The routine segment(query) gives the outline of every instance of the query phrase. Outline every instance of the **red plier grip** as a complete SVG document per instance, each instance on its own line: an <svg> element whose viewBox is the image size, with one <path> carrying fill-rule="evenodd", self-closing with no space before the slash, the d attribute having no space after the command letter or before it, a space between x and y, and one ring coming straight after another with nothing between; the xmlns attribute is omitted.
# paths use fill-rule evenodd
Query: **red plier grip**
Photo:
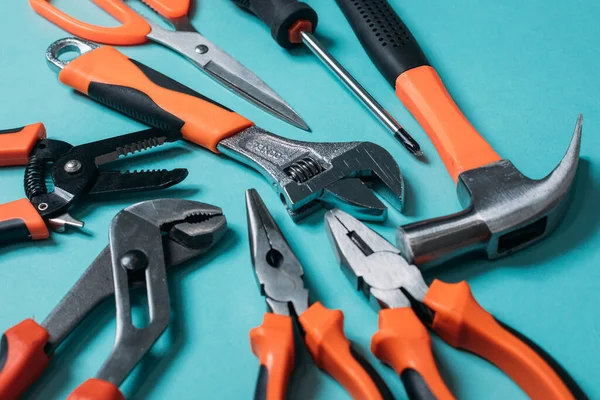
<svg viewBox="0 0 600 400"><path fill-rule="evenodd" d="M91 378L93 379L89 379L72 392L66 400L125 400L124 395L120 392L119 388L112 383L97 379Z"/></svg>
<svg viewBox="0 0 600 400"><path fill-rule="evenodd" d="M100 43L116 45L133 45L145 43L151 30L149 24L135 11L129 7L122 0L91 0L97 5L116 19L123 24L117 27L104 27L86 23L76 19L63 12L52 5L49 0L28 0L32 9L46 19L70 33L79 37L92 41Z"/></svg>
<svg viewBox="0 0 600 400"><path fill-rule="evenodd" d="M49 337L48 331L31 319L27 319L6 331L0 342L0 398L4 400L17 400L44 371L50 360L44 349Z"/></svg>
<svg viewBox="0 0 600 400"><path fill-rule="evenodd" d="M60 81L99 102L142 122L159 129L180 131L185 139L216 152L218 142L254 125L251 121L192 90L164 75L138 62L131 60L114 48L107 46L103 46L81 55L70 62L62 69L59 75Z"/></svg>
<svg viewBox="0 0 600 400"><path fill-rule="evenodd" d="M26 165L29 159L30 154L33 148L39 140L46 138L46 131L43 123L34 123L21 128L14 129L0 130L0 167L9 166Z"/></svg>
<svg viewBox="0 0 600 400"><path fill-rule="evenodd" d="M531 399L555 400L582 399L587 398L556 362L542 350L526 343L529 339L523 340L505 328L489 313L482 308L473 297L469 286L465 281L455 284L450 284L435 280L431 285L424 300L425 304L435 312L435 317L431 328L445 341L452 346L469 351L491 362L503 371L526 392Z"/></svg>

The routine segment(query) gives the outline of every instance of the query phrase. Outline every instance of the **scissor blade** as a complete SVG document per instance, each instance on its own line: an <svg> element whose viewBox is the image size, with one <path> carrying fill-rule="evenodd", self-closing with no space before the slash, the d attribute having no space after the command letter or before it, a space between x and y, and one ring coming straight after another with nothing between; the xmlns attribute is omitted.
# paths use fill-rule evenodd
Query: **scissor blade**
<svg viewBox="0 0 600 400"><path fill-rule="evenodd" d="M280 96L248 69L213 43L197 32L177 31L166 30L149 21L152 30L148 36L151 40L162 44L176 51L187 58L197 66L223 85L271 114L295 126L308 131L309 127L303 120Z"/></svg>

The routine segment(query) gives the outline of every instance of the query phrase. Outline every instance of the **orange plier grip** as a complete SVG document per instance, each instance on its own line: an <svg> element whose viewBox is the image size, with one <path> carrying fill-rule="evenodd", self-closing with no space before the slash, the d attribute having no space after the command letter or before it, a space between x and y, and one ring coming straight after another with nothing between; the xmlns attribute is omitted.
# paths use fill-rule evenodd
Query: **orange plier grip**
<svg viewBox="0 0 600 400"><path fill-rule="evenodd" d="M7 166L11 166L26 165L29 159L30 154L33 148L38 141L46 138L46 131L43 123L37 123L14 129L0 130L0 167Z"/></svg>
<svg viewBox="0 0 600 400"><path fill-rule="evenodd" d="M165 130L179 130L185 139L217 152L217 143L222 140L254 125L251 121L158 72L140 63L128 58L113 47L103 46L81 55L70 62L62 69L59 75L60 81L97 101L148 125Z"/></svg>
<svg viewBox="0 0 600 400"><path fill-rule="evenodd" d="M4 400L17 400L33 382L40 376L47 366L50 359L44 350L49 337L48 331L31 319L27 319L5 332L0 342L0 398Z"/></svg>
<svg viewBox="0 0 600 400"><path fill-rule="evenodd" d="M0 205L0 243L4 244L9 243L33 240L40 240L49 238L49 231L43 219L32 204L26 198Z"/></svg>
<svg viewBox="0 0 600 400"><path fill-rule="evenodd" d="M466 350L482 357L498 367L515 381L531 399L545 400L587 399L587 397L574 381L560 365L536 345L511 329L507 329L479 305L473 296L468 284L464 281L456 284L450 284L434 280L423 302L436 313L431 328L445 341L455 347Z"/></svg>
<svg viewBox="0 0 600 400"><path fill-rule="evenodd" d="M125 398L117 386L109 382L93 378L87 380L77 388L68 396L67 400L125 400Z"/></svg>

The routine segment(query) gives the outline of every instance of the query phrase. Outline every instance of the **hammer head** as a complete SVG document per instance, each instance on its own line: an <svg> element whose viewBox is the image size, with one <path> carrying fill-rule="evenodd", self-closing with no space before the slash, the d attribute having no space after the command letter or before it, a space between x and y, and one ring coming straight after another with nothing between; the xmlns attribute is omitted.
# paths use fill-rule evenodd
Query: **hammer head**
<svg viewBox="0 0 600 400"><path fill-rule="evenodd" d="M569 148L559 165L547 176L540 180L532 180L521 174L509 160L502 160L474 169L466 171L459 175L457 192L464 210L455 214L406 225L398 228L397 235L397 246L409 263L414 263L422 267L434 266L456 256L471 252L486 252L488 259L495 259L521 249L545 237L557 227L565 213L569 203L569 193L574 181L579 160L582 125L582 116L579 116Z"/></svg>

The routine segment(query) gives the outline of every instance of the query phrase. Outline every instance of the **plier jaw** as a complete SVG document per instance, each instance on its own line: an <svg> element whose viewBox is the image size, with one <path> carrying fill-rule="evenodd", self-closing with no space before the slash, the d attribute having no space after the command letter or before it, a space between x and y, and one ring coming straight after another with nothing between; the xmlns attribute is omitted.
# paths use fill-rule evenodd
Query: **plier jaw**
<svg viewBox="0 0 600 400"><path fill-rule="evenodd" d="M429 289L417 267L408 263L400 254L399 250L378 234L350 215L338 209L327 211L325 218L327 232L333 248L344 273L356 289L362 292L377 309L384 308L411 307L411 297L417 301L422 301Z"/></svg>

